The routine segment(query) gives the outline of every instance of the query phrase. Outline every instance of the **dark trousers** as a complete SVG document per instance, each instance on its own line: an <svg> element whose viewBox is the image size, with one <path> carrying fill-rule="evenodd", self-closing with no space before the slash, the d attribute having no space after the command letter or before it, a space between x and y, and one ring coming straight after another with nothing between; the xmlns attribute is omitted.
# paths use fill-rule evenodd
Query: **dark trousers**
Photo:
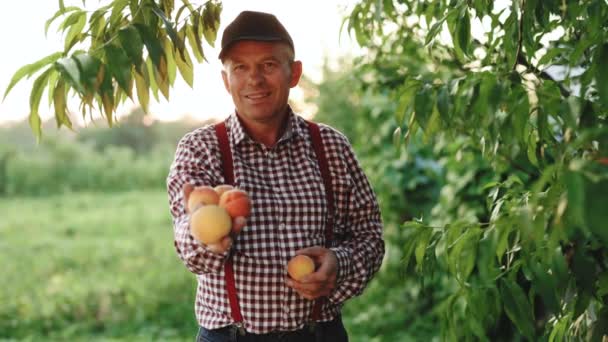
<svg viewBox="0 0 608 342"><path fill-rule="evenodd" d="M302 329L294 331L276 332L265 334L254 334L250 333L240 334L236 326L229 326L211 330L201 327L197 336L196 342L348 342L348 337L340 316L331 321L318 323L313 326L306 326Z"/></svg>

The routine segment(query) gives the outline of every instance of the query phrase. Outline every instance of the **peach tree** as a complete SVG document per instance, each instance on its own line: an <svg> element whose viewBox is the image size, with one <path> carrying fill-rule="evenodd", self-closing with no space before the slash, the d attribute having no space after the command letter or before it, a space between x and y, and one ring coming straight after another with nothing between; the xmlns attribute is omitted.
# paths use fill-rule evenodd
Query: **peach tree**
<svg viewBox="0 0 608 342"><path fill-rule="evenodd" d="M431 279L439 274L447 274L449 290L438 306L442 338L449 340L602 340L608 333L608 5L605 0L524 0L502 1L462 0L362 0L354 6L343 25L369 53L358 61L363 80L377 92L390 94L396 104L394 142L398 149L406 149L411 138L420 136L437 150L451 155L446 164L451 169L452 187L444 187L439 201L429 216L404 222L402 227L410 236L403 247L406 262L413 261L421 278ZM471 206L464 192L472 185L476 186L483 201L480 208ZM488 165L490 173L483 177L468 171L476 168L476 159Z"/></svg>
<svg viewBox="0 0 608 342"><path fill-rule="evenodd" d="M4 93L5 98L15 84L24 78L36 75L31 91L29 122L34 134L39 139L42 133L39 106L45 91L53 107L57 126L73 128L69 113L73 108L68 108L67 99L74 96L80 99L79 112L85 117L98 110L111 126L114 121L117 107L129 99L137 103L147 112L150 94L158 100L159 94L168 100L170 96L170 89L179 73L186 83L192 87L194 62L202 63L206 58L203 43L214 45L220 21L221 3L213 0L197 3L184 0L177 2L173 0L117 0L101 2L91 10L86 1L82 0L82 6L66 6L63 0L59 0L58 11L45 23L45 30L56 29L63 34L64 48L25 66L16 71Z"/></svg>

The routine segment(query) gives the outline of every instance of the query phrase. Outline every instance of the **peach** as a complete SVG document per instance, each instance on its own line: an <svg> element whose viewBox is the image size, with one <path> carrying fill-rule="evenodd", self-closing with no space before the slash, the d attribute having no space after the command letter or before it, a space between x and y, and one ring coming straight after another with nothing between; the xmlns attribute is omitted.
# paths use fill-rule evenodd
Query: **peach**
<svg viewBox="0 0 608 342"><path fill-rule="evenodd" d="M220 195L219 206L225 208L231 217L234 218L241 216L244 217L248 217L251 212L251 203L248 195L245 191L237 189L233 189L225 192Z"/></svg>
<svg viewBox="0 0 608 342"><path fill-rule="evenodd" d="M212 187L206 186L202 186L200 187L196 187L190 194L188 198L188 212L192 213L202 206L212 204L217 205L219 202L219 196L217 192Z"/></svg>
<svg viewBox="0 0 608 342"><path fill-rule="evenodd" d="M214 189L218 194L221 197L222 194L227 191L230 190L234 189L235 188L231 185L226 184L222 184L215 187Z"/></svg>
<svg viewBox="0 0 608 342"><path fill-rule="evenodd" d="M311 258L306 255L296 255L288 262L287 267L287 272L294 280L299 281L303 277L314 272L315 270L315 266L314 262Z"/></svg>
<svg viewBox="0 0 608 342"><path fill-rule="evenodd" d="M205 244L214 244L219 242L232 231L232 220L228 213L225 209L213 204L209 204L201 207L192 214L190 223L191 235L197 240Z"/></svg>

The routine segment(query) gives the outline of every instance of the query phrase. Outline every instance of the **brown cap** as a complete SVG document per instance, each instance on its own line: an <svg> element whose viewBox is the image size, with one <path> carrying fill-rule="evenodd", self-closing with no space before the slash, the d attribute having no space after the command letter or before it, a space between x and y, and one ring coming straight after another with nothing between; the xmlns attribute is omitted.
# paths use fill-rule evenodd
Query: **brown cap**
<svg viewBox="0 0 608 342"><path fill-rule="evenodd" d="M221 43L221 50L219 55L219 59L223 59L230 46L236 42L244 40L267 41L272 41L283 42L287 44L294 50L294 45L291 37L285 28L274 15L267 13L251 11L243 11L226 27L223 33Z"/></svg>

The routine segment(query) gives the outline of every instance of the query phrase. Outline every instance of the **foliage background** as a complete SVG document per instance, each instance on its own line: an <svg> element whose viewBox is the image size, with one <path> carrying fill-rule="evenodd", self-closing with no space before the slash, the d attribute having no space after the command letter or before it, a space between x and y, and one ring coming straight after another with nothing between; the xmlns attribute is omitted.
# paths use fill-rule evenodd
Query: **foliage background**
<svg viewBox="0 0 608 342"><path fill-rule="evenodd" d="M303 82L310 101L318 106L317 121L329 123L347 134L381 202L388 253L382 268L363 295L345 305L344 317L353 341L466 340L521 341L601 340L608 332L608 210L608 131L606 125L608 110L608 3L604 1L506 1L502 7L486 1L357 1L344 26L369 53L361 58L344 60L338 69L325 69L322 83ZM202 122L151 123L137 110L111 130L99 122L74 134L45 127L41 145L35 145L26 123L0 131L0 209L8 214L0 223L0 260L7 268L8 286L0 290L0 338L88 340L98 338L157 340L190 340L195 329L192 311L194 280L178 262L172 249L164 181L178 137ZM175 73L158 69L162 88L168 88ZM149 25L170 31L160 16ZM486 28L481 35L471 28L480 23ZM178 46L180 36L162 42ZM112 65L114 59L100 56L102 62ZM55 74L66 71L54 63ZM64 116L57 124L68 125Z"/></svg>

